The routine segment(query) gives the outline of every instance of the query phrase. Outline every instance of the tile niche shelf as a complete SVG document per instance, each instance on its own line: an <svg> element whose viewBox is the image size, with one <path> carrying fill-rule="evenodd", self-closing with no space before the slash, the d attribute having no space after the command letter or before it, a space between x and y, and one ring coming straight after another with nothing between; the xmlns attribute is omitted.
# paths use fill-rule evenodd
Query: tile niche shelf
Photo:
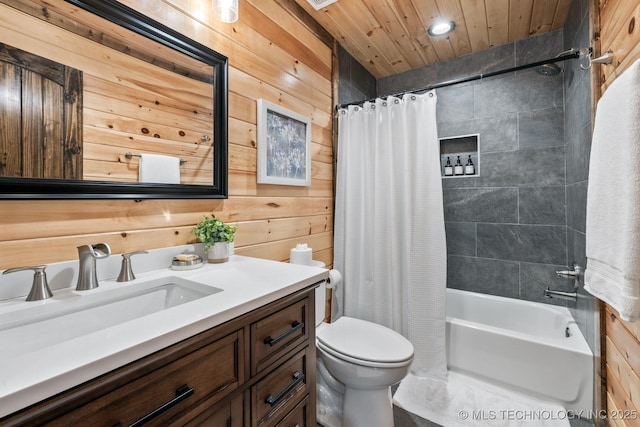
<svg viewBox="0 0 640 427"><path fill-rule="evenodd" d="M480 175L480 163L479 154L480 134L470 134L443 138L439 138L440 152L441 176L444 178L454 178L477 177ZM445 175L445 166L448 158L455 170L455 165L459 157L463 167L463 172L470 156L475 169L475 173L471 174Z"/></svg>

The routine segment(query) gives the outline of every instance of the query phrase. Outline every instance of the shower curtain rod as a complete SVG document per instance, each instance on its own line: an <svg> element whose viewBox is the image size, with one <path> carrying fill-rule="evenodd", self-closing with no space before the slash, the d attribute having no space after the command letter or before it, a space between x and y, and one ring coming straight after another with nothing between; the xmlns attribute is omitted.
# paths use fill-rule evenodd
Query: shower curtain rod
<svg viewBox="0 0 640 427"><path fill-rule="evenodd" d="M590 47L581 49L573 49L567 53L560 54L556 57L531 63L509 68L485 73L472 76L449 80L433 84L423 87L409 90L392 94L387 96L395 97L413 93L426 92L431 90L459 84L473 81L508 73L541 66L547 64L565 61L571 59L577 59L583 56L589 57L594 49ZM375 101L378 97L370 99L337 105L335 110L339 110L346 107L354 105L360 105L369 102Z"/></svg>

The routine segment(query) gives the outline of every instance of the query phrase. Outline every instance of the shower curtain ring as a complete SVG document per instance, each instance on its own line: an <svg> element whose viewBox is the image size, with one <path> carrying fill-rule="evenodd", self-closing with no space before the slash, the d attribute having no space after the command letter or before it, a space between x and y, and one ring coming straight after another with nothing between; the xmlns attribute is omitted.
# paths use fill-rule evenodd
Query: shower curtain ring
<svg viewBox="0 0 640 427"><path fill-rule="evenodd" d="M580 68L583 70L587 70L591 68L592 66L592 56L593 56L592 52L588 52L590 53L586 56L585 56L587 60L587 65L585 66L582 64L580 64Z"/></svg>

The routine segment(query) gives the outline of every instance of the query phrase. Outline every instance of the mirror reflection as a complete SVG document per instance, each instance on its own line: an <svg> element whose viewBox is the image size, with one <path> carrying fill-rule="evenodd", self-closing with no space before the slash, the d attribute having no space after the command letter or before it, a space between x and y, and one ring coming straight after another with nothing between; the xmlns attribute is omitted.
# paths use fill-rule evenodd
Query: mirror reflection
<svg viewBox="0 0 640 427"><path fill-rule="evenodd" d="M1 1L0 9L0 57L0 120L3 124L0 133L0 180L20 182L37 179L39 183L73 183L75 191L82 192L83 184L95 183L108 194L109 182L120 196L128 186L135 186L135 197L144 196L145 187L152 187L156 198L164 191L169 198L174 187L193 186L211 187L211 196L224 196L226 179L221 179L226 159L220 159L226 152L226 92L226 58L178 34L166 34L171 30L140 15L115 1L50 1L45 9L32 2ZM168 37L171 43L150 39L154 32ZM149 31L148 22L154 24L154 31ZM123 25L121 13L127 14Z"/></svg>

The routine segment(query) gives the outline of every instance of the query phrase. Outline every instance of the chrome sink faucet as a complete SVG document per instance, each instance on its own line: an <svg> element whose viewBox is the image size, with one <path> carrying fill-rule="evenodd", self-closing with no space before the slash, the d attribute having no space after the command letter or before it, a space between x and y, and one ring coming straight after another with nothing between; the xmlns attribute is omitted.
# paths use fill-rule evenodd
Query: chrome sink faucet
<svg viewBox="0 0 640 427"><path fill-rule="evenodd" d="M96 259L100 259L107 258L111 253L109 245L105 243L100 243L92 245L83 245L77 247L79 256L79 269L78 280L76 290L80 291L93 289L98 287L97 271L96 266Z"/></svg>

